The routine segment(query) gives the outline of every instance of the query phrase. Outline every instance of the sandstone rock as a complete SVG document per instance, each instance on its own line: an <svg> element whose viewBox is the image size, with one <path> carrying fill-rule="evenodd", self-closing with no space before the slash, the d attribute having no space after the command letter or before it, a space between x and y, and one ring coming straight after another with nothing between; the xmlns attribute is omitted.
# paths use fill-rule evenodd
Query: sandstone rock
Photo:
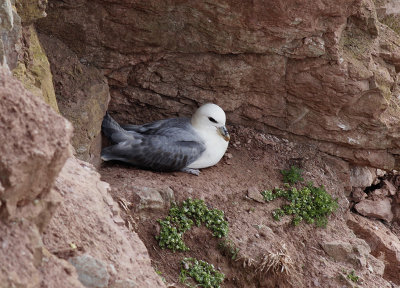
<svg viewBox="0 0 400 288"><path fill-rule="evenodd" d="M130 279L126 279L124 280L116 280L113 286L109 288L134 288L138 287L135 281Z"/></svg>
<svg viewBox="0 0 400 288"><path fill-rule="evenodd" d="M169 187L164 187L160 189L150 188L152 187L148 187L132 186L132 190L138 201L133 202L137 203L136 208L138 211L143 210L163 210L169 206L170 202L174 200L174 195L172 189Z"/></svg>
<svg viewBox="0 0 400 288"><path fill-rule="evenodd" d="M367 267L369 268L372 273L376 273L377 275L382 276L384 275L385 265L384 261L380 260L375 257L371 255L368 255L368 260Z"/></svg>
<svg viewBox="0 0 400 288"><path fill-rule="evenodd" d="M2 264L0 267L0 275L1 287L10 287L33 288L39 287L44 288L62 287L81 288L85 287L78 281L74 267L66 261L58 258L51 254L44 247L37 227L28 221L24 220L19 222L14 222L6 224L0 223L0 260Z"/></svg>
<svg viewBox="0 0 400 288"><path fill-rule="evenodd" d="M387 189L383 188L379 188L381 189L376 189L371 192L370 194L373 200L376 198L382 198L390 195L390 193Z"/></svg>
<svg viewBox="0 0 400 288"><path fill-rule="evenodd" d="M72 131L71 125L63 118L54 112L41 100L26 91L20 83L9 75L4 68L0 68L0 138L5 140L0 142L0 182L4 190L0 195L0 199L2 203L1 218L19 218L26 217L38 223L45 222L49 219L49 214L39 212L46 210L57 203L57 196L53 194L55 202L51 200L52 195L48 194L58 173L69 155L69 141ZM32 214L32 210L38 211Z"/></svg>
<svg viewBox="0 0 400 288"><path fill-rule="evenodd" d="M39 287L40 283L40 273L35 266L41 262L40 252L41 240L37 227L24 220L23 222L6 225L4 223L0 223L0 234L2 239L0 249L0 260L2 264L0 268L0 277L1 285L5 287Z"/></svg>
<svg viewBox="0 0 400 288"><path fill-rule="evenodd" d="M386 171L379 169L377 169L376 172L377 177L382 177L386 175Z"/></svg>
<svg viewBox="0 0 400 288"><path fill-rule="evenodd" d="M366 242L360 239L357 244L352 244L338 240L336 241L332 241L321 243L321 245L325 252L331 257L337 261L348 262L364 267L366 266L368 256L370 252L370 248Z"/></svg>
<svg viewBox="0 0 400 288"><path fill-rule="evenodd" d="M399 2L395 0L386 0L384 1L376 1L375 3L377 10L377 16L379 20L379 21L388 26L395 32L399 34L400 34L400 29L399 31L400 26L399 7Z"/></svg>
<svg viewBox="0 0 400 288"><path fill-rule="evenodd" d="M368 195L360 188L358 186L356 189L355 187L351 195L352 200L356 202L357 203L367 198Z"/></svg>
<svg viewBox="0 0 400 288"><path fill-rule="evenodd" d="M354 232L358 237L363 239L367 242L371 249L371 254L377 258L382 258L386 266L385 267L383 277L387 280L391 281L397 285L400 285L400 281L398 276L398 272L400 268L400 240L384 225L378 221L370 220L359 215L351 214L348 219L347 224Z"/></svg>
<svg viewBox="0 0 400 288"><path fill-rule="evenodd" d="M54 256L44 248L40 233L45 227L49 221L60 201L60 195L52 186L69 153L69 142L72 132L72 126L41 100L24 89L21 83L13 78L8 70L3 67L0 71L0 138L5 140L0 142L0 192L1 206L0 237L1 241L0 254L0 280L1 286L26 288L31 287L63 287L82 288L73 267L65 261Z"/></svg>
<svg viewBox="0 0 400 288"><path fill-rule="evenodd" d="M10 0L5 0L1 6L0 7L0 19L2 19L0 23L0 31L3 30L8 30L8 31L12 29L14 23L13 14L12 8Z"/></svg>
<svg viewBox="0 0 400 288"><path fill-rule="evenodd" d="M383 179L384 186L383 184L383 188L387 190L390 195L392 196L396 195L397 190L395 186L389 181L385 179L384 181Z"/></svg>
<svg viewBox="0 0 400 288"><path fill-rule="evenodd" d="M395 187L399 188L400 186L400 175L395 175L393 179L393 183Z"/></svg>
<svg viewBox="0 0 400 288"><path fill-rule="evenodd" d="M373 200L367 199L363 200L355 205L355 210L362 215L365 216L384 220L388 222L391 222L393 218L393 214L391 210L391 202L389 198L385 198L381 199Z"/></svg>
<svg viewBox="0 0 400 288"><path fill-rule="evenodd" d="M23 27L22 26L20 15L22 15L24 24L29 24L25 21L27 17L31 17L30 21L45 16L44 11L46 1L42 0L16 1L19 16L11 6L15 1L5 0L0 7L0 65L3 64L14 71L14 75L18 78L31 93L42 98L58 112L49 64L37 37L35 29L32 25ZM42 12L34 16L35 12L33 7L41 7Z"/></svg>
<svg viewBox="0 0 400 288"><path fill-rule="evenodd" d="M331 257L338 261L344 261L350 258L348 256L352 251L352 247L350 243L346 243L339 241L333 241L331 242L326 242L321 244L322 247L327 254Z"/></svg>
<svg viewBox="0 0 400 288"><path fill-rule="evenodd" d="M15 5L17 9L18 13L21 18L22 22L26 25L31 24L36 20L47 16L46 15L45 9L46 9L47 0L15 0Z"/></svg>
<svg viewBox="0 0 400 288"><path fill-rule="evenodd" d="M250 187L247 192L247 196L251 199L255 200L257 202L263 203L265 202L263 197L257 187Z"/></svg>
<svg viewBox="0 0 400 288"><path fill-rule="evenodd" d="M396 32L396 21L389 23L384 19L394 19L383 2L370 0L351 2L344 0L331 2L306 0L298 7L296 0L291 0L274 5L263 1L221 2L213 3L203 2L161 3L157 1L135 2L125 1L96 1L81 0L73 3L54 1L48 11L48 17L39 21L40 31L61 39L77 54L79 59L102 69L110 82L112 99L110 108L121 122L141 123L176 115L189 115L199 103L214 101L228 112L228 123L244 124L297 140L311 142L324 151L361 165L390 169L400 165L399 116L397 93L397 71L400 67L400 37ZM379 18L374 4L379 7ZM87 17L87 11L92 11L91 17Z"/></svg>
<svg viewBox="0 0 400 288"><path fill-rule="evenodd" d="M393 221L398 222L400 225L400 204L399 206L397 202L396 204L392 206L393 216Z"/></svg>
<svg viewBox="0 0 400 288"><path fill-rule="evenodd" d="M72 122L74 129L74 135L72 141L77 157L82 160L87 161L97 166L100 164L101 137L100 133L101 127L101 123L107 109L109 97L109 89L106 80L99 70L92 66L85 66L80 62L75 54L62 43L54 38L43 35L39 35L40 40L46 52L49 59L54 82L58 106L62 115Z"/></svg>
<svg viewBox="0 0 400 288"><path fill-rule="evenodd" d="M118 225L119 226L123 226L125 225L125 221L122 219L120 215L117 215L113 217L113 219L114 223Z"/></svg>
<svg viewBox="0 0 400 288"><path fill-rule="evenodd" d="M20 35L21 37L21 20L18 14L12 9L12 5L10 0L5 0L0 7L0 19L2 20L0 23L0 66L2 65L10 69L15 68L17 64L18 56L21 50Z"/></svg>
<svg viewBox="0 0 400 288"><path fill-rule="evenodd" d="M83 284L78 280L78 275L74 266L70 263L64 260L59 258L52 254L46 249L42 247L42 252L43 256L41 266L41 282L40 287L43 288L64 287L79 288L84 288Z"/></svg>
<svg viewBox="0 0 400 288"><path fill-rule="evenodd" d="M175 198L174 191L169 186L165 186L161 188L160 187L159 192L165 203L165 206L168 207L171 203L175 202Z"/></svg>
<svg viewBox="0 0 400 288"><path fill-rule="evenodd" d="M57 210L44 232L43 241L48 250L56 253L70 247L71 242L77 247L74 257L83 255L83 251L106 265L108 274L110 275L109 286L114 284L116 279L132 279L140 287L166 287L153 270L147 250L135 232L129 231L123 226L114 223L112 207L103 200L107 199L108 187L101 181L98 173L87 163L70 158L60 173L54 188L63 195L63 202Z"/></svg>
<svg viewBox="0 0 400 288"><path fill-rule="evenodd" d="M363 189L370 186L373 182L374 178L372 173L370 169L367 167L356 166L351 168L350 179L350 183L352 187L356 187L363 188Z"/></svg>
<svg viewBox="0 0 400 288"><path fill-rule="evenodd" d="M57 102L53 85L53 81L49 63L46 55L39 41L35 28L31 25L23 28L22 38L26 46L23 49L24 53L13 72L13 75L22 82L26 89L36 96L44 99L44 101L52 107L55 111L59 112Z"/></svg>
<svg viewBox="0 0 400 288"><path fill-rule="evenodd" d="M69 261L75 268L79 276L79 280L85 287L92 288L103 288L108 286L109 279L110 277L107 271L106 264L98 260L87 254L82 255L74 257L69 259Z"/></svg>
<svg viewBox="0 0 400 288"><path fill-rule="evenodd" d="M352 244L353 246L353 252L351 256L351 258L355 264L360 266L362 267L366 267L367 263L368 258L369 260L371 249L366 241L362 239L357 238Z"/></svg>

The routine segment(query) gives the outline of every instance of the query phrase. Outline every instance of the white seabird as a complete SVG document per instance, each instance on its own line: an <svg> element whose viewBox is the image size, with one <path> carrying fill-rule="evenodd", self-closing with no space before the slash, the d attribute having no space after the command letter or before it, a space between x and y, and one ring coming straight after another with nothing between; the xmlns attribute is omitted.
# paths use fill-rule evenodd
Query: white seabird
<svg viewBox="0 0 400 288"><path fill-rule="evenodd" d="M201 172L198 169L209 167L214 165L220 161L227 149L230 137L225 125L226 119L225 112L217 105L211 103L207 103L198 108L191 118L174 118L162 120L142 125L129 125L121 126L107 113L102 122L102 130L104 134L114 142L114 145L104 148L101 153L101 157L104 161L115 160L126 162L140 168L158 171L183 171L197 175Z"/></svg>

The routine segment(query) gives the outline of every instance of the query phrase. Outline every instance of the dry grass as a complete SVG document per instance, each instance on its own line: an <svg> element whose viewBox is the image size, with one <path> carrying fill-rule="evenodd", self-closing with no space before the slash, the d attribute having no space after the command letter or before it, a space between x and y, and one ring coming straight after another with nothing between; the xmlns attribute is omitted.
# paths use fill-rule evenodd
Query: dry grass
<svg viewBox="0 0 400 288"><path fill-rule="evenodd" d="M287 253L285 245L283 245L281 249L275 253L271 252L264 254L262 259L256 268L256 272L264 275L268 273L281 274L292 275L294 271L294 263L290 256Z"/></svg>
<svg viewBox="0 0 400 288"><path fill-rule="evenodd" d="M127 227L129 231L137 231L137 225L135 221L131 215L131 209L133 206L133 204L122 197L118 199L118 203L121 208L125 213L126 215L125 224Z"/></svg>

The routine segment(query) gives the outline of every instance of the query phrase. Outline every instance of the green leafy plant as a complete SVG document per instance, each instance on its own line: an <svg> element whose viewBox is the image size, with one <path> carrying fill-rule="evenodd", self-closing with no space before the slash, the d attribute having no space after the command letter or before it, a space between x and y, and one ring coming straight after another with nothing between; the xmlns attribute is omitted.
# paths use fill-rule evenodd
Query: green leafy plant
<svg viewBox="0 0 400 288"><path fill-rule="evenodd" d="M281 174L283 175L283 181L284 183L288 183L292 185L298 183L296 182L300 182L304 181L303 177L301 176L302 172L303 171L299 168L294 166L290 166L292 167L288 170L281 170Z"/></svg>
<svg viewBox="0 0 400 288"><path fill-rule="evenodd" d="M293 215L293 224L296 226L304 220L310 224L314 223L320 227L326 227L327 223L327 218L332 212L336 210L338 206L337 199L334 199L328 194L323 186L315 187L311 181L307 185L299 189L286 184L286 189L275 188L274 190L268 190L261 192L266 202L270 202L277 198L283 198L287 200L289 204L286 204L280 208L274 210L272 213L273 218L278 221L283 215ZM292 180L301 178L301 175L293 176L293 173L289 173ZM297 167L291 166L296 173L300 171Z"/></svg>
<svg viewBox="0 0 400 288"><path fill-rule="evenodd" d="M225 275L215 269L213 265L201 260L198 260L194 258L184 258L182 261L182 265L180 275L180 279L181 283L185 284L188 286L192 286L187 282L189 277L193 279L199 285L195 285L200 287L209 288L219 288L225 277Z"/></svg>
<svg viewBox="0 0 400 288"><path fill-rule="evenodd" d="M206 205L203 200L197 199L190 199L190 198L182 202L181 206L174 205L169 211L168 216L163 220L158 220L161 227L160 233L156 238L159 242L160 248L167 248L176 251L186 251L190 249L184 243L182 238L184 233L188 230L195 224L199 226L204 223L206 227L210 229L215 237L221 238L227 235L229 230L228 223L224 218L224 212L217 209L209 209Z"/></svg>
<svg viewBox="0 0 400 288"><path fill-rule="evenodd" d="M206 205L203 200L199 199L193 199L189 198L183 202L181 207L180 210L181 214L183 214L192 219L195 221L197 226L199 226L206 220L209 209Z"/></svg>
<svg viewBox="0 0 400 288"><path fill-rule="evenodd" d="M159 246L162 248L166 248L170 249L175 252L177 250L184 251L188 251L189 249L185 244L182 238L183 232L176 227L172 226L171 222L167 220L158 220L159 223L161 227L159 236L155 237L159 242Z"/></svg>
<svg viewBox="0 0 400 288"><path fill-rule="evenodd" d="M355 283L357 283L359 280L359 276L356 275L354 270L353 270L347 274L347 278L351 281Z"/></svg>
<svg viewBox="0 0 400 288"><path fill-rule="evenodd" d="M204 222L206 227L210 229L215 237L221 238L227 235L229 230L228 222L224 219L224 212L220 210L216 209L212 209L207 212Z"/></svg>

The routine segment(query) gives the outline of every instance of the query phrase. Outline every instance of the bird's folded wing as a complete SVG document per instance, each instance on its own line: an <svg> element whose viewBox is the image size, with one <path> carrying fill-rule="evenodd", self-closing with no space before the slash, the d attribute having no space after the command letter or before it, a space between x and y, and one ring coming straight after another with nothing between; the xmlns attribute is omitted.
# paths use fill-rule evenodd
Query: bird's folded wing
<svg viewBox="0 0 400 288"><path fill-rule="evenodd" d="M127 140L106 148L102 152L102 158L105 160L118 160L126 162L139 167L160 171L177 171L182 169L199 158L205 149L205 144L201 141L193 141L186 139L180 135L173 136L173 133L168 136L158 135L149 135L140 139L131 140Z"/></svg>
<svg viewBox="0 0 400 288"><path fill-rule="evenodd" d="M142 125L136 125L130 124L121 126L124 130L129 131L133 131L141 134L152 135L161 135L165 134L164 131L168 131L170 128L187 129L191 126L189 118L185 118L175 118L160 120L155 122L149 123Z"/></svg>

